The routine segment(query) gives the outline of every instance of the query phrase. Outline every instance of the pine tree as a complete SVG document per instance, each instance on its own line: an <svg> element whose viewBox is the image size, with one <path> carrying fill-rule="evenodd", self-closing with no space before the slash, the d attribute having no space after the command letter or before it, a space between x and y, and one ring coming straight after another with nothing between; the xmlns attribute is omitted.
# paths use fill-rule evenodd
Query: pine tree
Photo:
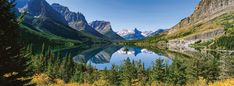
<svg viewBox="0 0 234 86"><path fill-rule="evenodd" d="M133 80L137 78L137 72L135 68L135 62L133 61L132 63L128 57L124 62L124 64L122 66L121 70L122 74L121 75L122 84L129 86L132 85Z"/></svg>
<svg viewBox="0 0 234 86"><path fill-rule="evenodd" d="M234 57L232 56L228 57L228 61L227 59L228 64L229 74L230 76L234 76L234 66L233 68L234 62Z"/></svg>
<svg viewBox="0 0 234 86"><path fill-rule="evenodd" d="M202 72L204 77L208 82L212 82L219 79L220 74L220 70L219 66L220 68L220 63L218 58L214 58L212 59L208 59L210 60L206 59L209 61L206 61L205 65L206 64L203 71Z"/></svg>
<svg viewBox="0 0 234 86"><path fill-rule="evenodd" d="M154 64L153 66L152 73L152 80L161 81L159 82L164 82L165 70L165 64L162 62L165 61L161 59L157 59Z"/></svg>
<svg viewBox="0 0 234 86"><path fill-rule="evenodd" d="M84 73L82 67L83 69L83 64L74 64L76 65L72 68L75 68L75 70L74 74L71 75L73 75L70 80L70 82L76 82L83 83L84 82L83 77L84 79Z"/></svg>
<svg viewBox="0 0 234 86"><path fill-rule="evenodd" d="M120 84L120 75L118 69L119 68L115 65L112 65L112 67L108 76L108 79L109 83L115 86L119 86Z"/></svg>
<svg viewBox="0 0 234 86"><path fill-rule="evenodd" d="M97 80L96 78L97 74L96 76L97 71L92 67L91 63L88 63L86 67L85 75L84 76L85 82L89 83L93 83L96 79Z"/></svg>
<svg viewBox="0 0 234 86"><path fill-rule="evenodd" d="M187 79L186 74L187 76L186 68L187 70L187 68L184 63L184 61L181 61L177 59L174 59L173 62L170 67L170 81L168 82L171 82L176 85L179 84L180 85L184 85L186 83Z"/></svg>
<svg viewBox="0 0 234 86"><path fill-rule="evenodd" d="M54 62L54 55L50 49L49 47L48 52L47 59L46 63L47 61L47 67L46 65L47 69L45 70L48 75L53 78L55 78L54 75L54 70L55 72L54 68L53 64L54 66L53 60Z"/></svg>
<svg viewBox="0 0 234 86"><path fill-rule="evenodd" d="M69 56L65 56L67 57L62 60L66 62L65 63L63 66L64 66L63 78L66 82L70 81L70 77L71 78L74 71L75 71L74 66L75 66L74 63L70 54L67 55Z"/></svg>
<svg viewBox="0 0 234 86"><path fill-rule="evenodd" d="M143 62L143 65L140 59L139 61L137 61L135 66L137 66L135 68L137 71L136 75L137 73L137 79L141 86L145 86L148 79L148 76L145 69L144 64Z"/></svg>
<svg viewBox="0 0 234 86"><path fill-rule="evenodd" d="M28 71L28 62L27 53L21 52L21 46L18 40L19 34L18 32L19 24L17 21L16 15L12 12L13 7L14 9L15 4L15 0L0 0L0 28L1 26L0 31L0 84L4 86L21 86L26 84L32 80L30 79L20 79L20 78L32 76L30 75L30 71Z"/></svg>

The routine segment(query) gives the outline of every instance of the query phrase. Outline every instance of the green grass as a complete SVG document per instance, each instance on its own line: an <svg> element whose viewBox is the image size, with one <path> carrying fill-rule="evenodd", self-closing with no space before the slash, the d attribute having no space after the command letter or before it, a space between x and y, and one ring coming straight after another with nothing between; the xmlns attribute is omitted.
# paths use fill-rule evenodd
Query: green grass
<svg viewBox="0 0 234 86"><path fill-rule="evenodd" d="M28 45L32 45L35 49L36 50L40 50L41 47L44 43L45 47L49 47L50 46L52 48L60 48L76 46L81 45L79 44L83 43L77 40L74 40L68 39L61 37L46 33L38 31L34 28L26 25L21 24L19 30L20 34L19 41L24 44L23 45L27 46Z"/></svg>

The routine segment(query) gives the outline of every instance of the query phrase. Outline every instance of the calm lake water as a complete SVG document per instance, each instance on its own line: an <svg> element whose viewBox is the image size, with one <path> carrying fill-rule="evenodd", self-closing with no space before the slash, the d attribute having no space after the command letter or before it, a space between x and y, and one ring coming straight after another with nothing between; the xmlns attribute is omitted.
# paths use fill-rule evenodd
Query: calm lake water
<svg viewBox="0 0 234 86"><path fill-rule="evenodd" d="M145 64L145 68L149 68L153 63L156 59L163 59L169 64L173 61L169 58L165 56L161 55L149 50L142 48L132 47L120 46L114 45L110 45L108 46L96 47L85 50L78 54L73 57L73 60L76 62L82 61L88 63L86 64L90 64L98 69L102 69L101 70L106 68L109 69L113 64L116 65L121 65L125 59L126 60L128 58L132 61L140 61Z"/></svg>

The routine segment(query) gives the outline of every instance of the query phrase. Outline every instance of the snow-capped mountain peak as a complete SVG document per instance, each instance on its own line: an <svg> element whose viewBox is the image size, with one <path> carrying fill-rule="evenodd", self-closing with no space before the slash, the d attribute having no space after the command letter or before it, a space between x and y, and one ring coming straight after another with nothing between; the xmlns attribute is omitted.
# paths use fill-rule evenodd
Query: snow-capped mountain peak
<svg viewBox="0 0 234 86"><path fill-rule="evenodd" d="M136 28L133 30L125 29L121 31L118 31L117 34L118 34L127 40L132 40L141 39L145 37L143 36L141 31L140 31Z"/></svg>
<svg viewBox="0 0 234 86"><path fill-rule="evenodd" d="M134 29L124 29L120 31L117 32L117 34L118 34L127 40L133 40L140 39L151 36L158 34L159 34L165 31L164 29L158 29L158 30L154 32L155 31L141 31L136 28Z"/></svg>
<svg viewBox="0 0 234 86"><path fill-rule="evenodd" d="M124 36L130 34L134 34L134 31L133 30L125 29L121 30L123 31L118 31L117 34L121 35L119 36Z"/></svg>
<svg viewBox="0 0 234 86"><path fill-rule="evenodd" d="M147 37L151 35L151 34L155 32L151 31L143 31L141 34L145 37Z"/></svg>

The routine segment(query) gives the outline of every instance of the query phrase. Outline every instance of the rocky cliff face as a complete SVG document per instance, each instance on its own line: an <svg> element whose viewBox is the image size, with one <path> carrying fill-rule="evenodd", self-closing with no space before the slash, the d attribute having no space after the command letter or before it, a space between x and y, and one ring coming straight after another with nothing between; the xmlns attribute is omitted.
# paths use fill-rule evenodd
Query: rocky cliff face
<svg viewBox="0 0 234 86"><path fill-rule="evenodd" d="M67 23L65 19L64 17L63 19L63 16L52 8L45 0L29 0L28 4L24 7L28 12L28 15L33 17L36 18L41 18L39 17L43 18L42 17L51 19L51 20L62 23L62 24L67 25Z"/></svg>
<svg viewBox="0 0 234 86"><path fill-rule="evenodd" d="M100 33L106 36L115 41L120 41L125 39L123 38L113 31L111 26L110 22L102 21L94 21L90 23L91 28L92 27Z"/></svg>
<svg viewBox="0 0 234 86"><path fill-rule="evenodd" d="M56 3L55 3L51 5L54 9L62 15L63 15L63 16L68 23L69 26L79 31L84 31L98 37L108 39L107 37L101 34L94 29L90 26L89 25L86 20L83 14L79 12L75 13L76 12L72 12L66 7Z"/></svg>
<svg viewBox="0 0 234 86"><path fill-rule="evenodd" d="M110 22L104 21L94 21L90 23L90 26L94 28L96 30L104 34L109 31L113 31L111 27L111 26Z"/></svg>
<svg viewBox="0 0 234 86"><path fill-rule="evenodd" d="M217 17L225 13L230 11L234 11L234 0L201 0L201 1L197 7L196 8L193 14L190 16L182 20L176 25L169 30L169 34L172 34L179 30L177 29L182 29L190 26L196 24L206 22L215 18L216 17Z"/></svg>
<svg viewBox="0 0 234 86"><path fill-rule="evenodd" d="M58 12L52 8L50 4L45 1L47 0L16 0L17 2L15 3L19 3L18 8L18 9L22 9L23 11L27 11L27 15L25 15L23 24L29 27L30 27L31 30L40 33L40 35L44 35L47 34L60 37L66 39L78 40L82 42L86 42L91 43L97 40L101 40L102 41L103 39L80 31L78 31L68 26L68 24L65 18ZM46 36L47 38L47 35Z"/></svg>
<svg viewBox="0 0 234 86"><path fill-rule="evenodd" d="M167 33L167 35L176 37L176 36L172 34L177 34L182 35L182 37L178 37L174 39L170 40L169 40L168 44L169 46L178 47L184 46L188 47L188 45L194 43L199 40L204 41L217 38L226 34L224 28L226 28L222 25L220 20L226 21L221 18L218 22L217 19L218 19L223 15L226 13L232 13L234 10L234 0L201 0L201 1L197 7L192 15L182 20L176 25L170 29ZM184 33L188 34L184 36L183 35Z"/></svg>
<svg viewBox="0 0 234 86"><path fill-rule="evenodd" d="M67 21L67 22L71 22L82 21L86 23L87 23L85 18L83 14L78 12L77 13L73 12L70 11L69 8L56 3L55 3L51 5L54 9L63 15Z"/></svg>

